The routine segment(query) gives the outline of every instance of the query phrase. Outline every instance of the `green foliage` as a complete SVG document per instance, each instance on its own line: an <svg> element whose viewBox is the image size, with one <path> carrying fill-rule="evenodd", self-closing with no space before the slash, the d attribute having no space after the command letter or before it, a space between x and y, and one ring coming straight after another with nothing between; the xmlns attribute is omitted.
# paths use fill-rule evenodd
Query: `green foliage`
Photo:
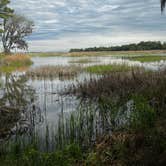
<svg viewBox="0 0 166 166"><path fill-rule="evenodd" d="M1 156L0 158L0 162L2 166L7 166L12 164L14 166L40 166L38 165L43 166L70 166L77 165L78 161L80 161L80 163L83 159L83 155L82 151L78 145L72 144L68 146L63 150L50 153L47 153L41 152L37 150L32 146L28 146L22 151L17 151L17 156L16 153L12 153L15 154L14 156L9 153L9 154L4 157ZM18 146L17 149L19 148Z"/></svg>
<svg viewBox="0 0 166 166"><path fill-rule="evenodd" d="M166 56L137 56L133 57L129 57L126 59L135 60L133 61L147 62L153 62L157 61L166 60Z"/></svg>
<svg viewBox="0 0 166 166"><path fill-rule="evenodd" d="M11 2L8 0L0 0L0 18L4 20L2 21L9 19L7 18L11 17L14 11L10 8L6 6ZM0 29L0 33L3 33L3 29Z"/></svg>
<svg viewBox="0 0 166 166"><path fill-rule="evenodd" d="M139 95L136 95L132 97L132 99L134 103L133 107L131 111L132 111L129 119L130 123L130 128L134 129L135 130L145 130L150 128L154 126L155 119L156 117L155 118L156 114L155 116L155 110L149 105L148 100L146 100L143 96Z"/></svg>
<svg viewBox="0 0 166 166"><path fill-rule="evenodd" d="M162 43L158 41L156 42L157 41L152 42L154 41L149 41L145 42L143 41L137 44L131 44L119 46L105 47L96 47L81 49L71 49L70 52L86 52L93 51L91 52L96 51L130 51L145 50L155 50L166 49L166 43Z"/></svg>
<svg viewBox="0 0 166 166"><path fill-rule="evenodd" d="M89 153L87 157L85 162L87 166L100 166L100 161L99 161L95 152L90 152L92 153Z"/></svg>

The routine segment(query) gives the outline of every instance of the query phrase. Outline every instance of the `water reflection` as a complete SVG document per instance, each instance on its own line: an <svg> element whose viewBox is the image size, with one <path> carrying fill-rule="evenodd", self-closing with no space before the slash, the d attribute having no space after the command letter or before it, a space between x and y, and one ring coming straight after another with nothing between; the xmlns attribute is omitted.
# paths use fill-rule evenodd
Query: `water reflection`
<svg viewBox="0 0 166 166"><path fill-rule="evenodd" d="M51 149L53 149L53 144L50 140L52 137L58 144L57 137L61 138L64 134L64 131L57 132L59 124L61 125L65 120L66 122L65 127L61 128L67 133L73 133L77 135L81 132L80 137L85 137L88 135L91 137L91 132L87 133L86 129L90 128L95 125L96 129L96 135L101 133L101 122L103 122L103 118L108 116L99 116L98 112L86 112L89 110L91 111L89 104L85 103L86 108L80 108L86 111L79 111L80 102L75 96L63 95L66 90L67 89L74 84L75 86L79 82L87 81L94 77L101 77L96 75L91 75L85 72L80 71L82 72L72 77L49 77L45 78L41 77L32 77L26 78L24 72L18 72L14 74L10 75L4 75L0 76L0 141L9 138L17 133L22 134L26 132L30 133L37 132L40 138L40 145L49 144ZM90 58L93 63L82 64L83 68L85 66L100 64L128 63L131 65L137 65L144 66L150 69L157 69L162 66L165 66L165 62L145 63L143 64L139 62L132 62L128 60L123 59L119 59L111 57L92 57ZM52 65L56 66L60 65L64 66L68 65L72 65L68 62L76 58L68 57L52 57L48 58L33 58L34 64L31 68L48 65ZM74 111L80 116L74 120L73 124L80 122L80 127L75 130L71 128L69 123L65 116L70 116ZM85 126L81 126L83 122L87 125ZM91 119L93 113L95 119ZM91 120L91 124L88 123L89 118ZM108 123L107 118L105 123ZM44 140L47 138L49 141ZM93 140L95 138L90 138Z"/></svg>
<svg viewBox="0 0 166 166"><path fill-rule="evenodd" d="M35 99L35 91L31 87L26 84L27 80L25 76L16 76L8 74L5 75L0 78L3 80L3 84L1 84L0 99L0 140L8 139L11 136L17 133L22 134L26 132L31 132L36 123L39 123L43 121L43 119L41 113L40 108L36 106Z"/></svg>

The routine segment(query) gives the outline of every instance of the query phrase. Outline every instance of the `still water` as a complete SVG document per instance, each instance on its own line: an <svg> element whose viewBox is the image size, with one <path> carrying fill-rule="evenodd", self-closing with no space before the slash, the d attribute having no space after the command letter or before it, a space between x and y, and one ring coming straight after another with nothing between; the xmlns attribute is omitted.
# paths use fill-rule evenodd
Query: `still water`
<svg viewBox="0 0 166 166"><path fill-rule="evenodd" d="M91 75L87 73L83 72L80 73L76 76L69 79L56 78L36 79L26 78L25 75L26 72L15 71L12 75L7 75L1 72L0 81L0 103L2 106L0 127L0 140L9 139L13 135L17 133L23 133L28 131L35 130L39 131L42 137L46 131L46 126L57 126L59 117L63 113L67 115L71 112L76 110L80 103L79 99L74 96L70 95L63 95L62 91L63 93L72 85L85 80L88 80L93 77L101 77L96 75ZM60 66L73 65L88 66L102 64L113 64L115 63L120 64L124 63L126 64L133 65L142 66L148 69L157 70L165 66L166 66L166 62L164 61L157 62L151 63L142 63L128 60L120 58L116 58L105 56L100 57L88 57L84 58L80 57L41 57L43 58L38 57L32 58L33 64L30 68L35 68L48 65L55 66ZM9 112L5 109L13 109L14 115L6 114L4 113ZM85 63L79 63L79 61L83 60L88 58L89 62ZM21 110L21 112L17 110Z"/></svg>

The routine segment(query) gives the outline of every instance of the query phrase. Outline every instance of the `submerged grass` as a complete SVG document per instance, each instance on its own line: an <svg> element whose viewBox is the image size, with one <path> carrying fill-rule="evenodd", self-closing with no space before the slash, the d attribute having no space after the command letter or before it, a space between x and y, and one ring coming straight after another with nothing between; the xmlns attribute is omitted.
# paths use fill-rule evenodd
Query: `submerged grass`
<svg viewBox="0 0 166 166"><path fill-rule="evenodd" d="M69 77L70 78L75 76L82 70L81 67L77 66L51 66L47 65L49 66L44 66L36 68L30 70L25 74L29 77L34 78L46 78L63 77L67 77L65 78Z"/></svg>

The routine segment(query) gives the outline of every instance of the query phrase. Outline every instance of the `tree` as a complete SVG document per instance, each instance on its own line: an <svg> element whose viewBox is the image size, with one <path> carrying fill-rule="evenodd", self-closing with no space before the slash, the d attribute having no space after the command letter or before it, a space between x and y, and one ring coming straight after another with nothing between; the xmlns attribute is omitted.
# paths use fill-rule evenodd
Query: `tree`
<svg viewBox="0 0 166 166"><path fill-rule="evenodd" d="M164 9L166 4L166 0L161 0L161 11L163 12Z"/></svg>
<svg viewBox="0 0 166 166"><path fill-rule="evenodd" d="M15 10L13 10L10 8L6 6L11 2L8 0L0 0L0 25L2 26L4 21L5 20L12 16L12 15L14 11ZM3 30L4 29L0 28L0 33L4 32L3 31Z"/></svg>
<svg viewBox="0 0 166 166"><path fill-rule="evenodd" d="M33 25L33 21L30 20L23 16L17 15L13 15L13 16L8 19L8 20L4 22L4 31L2 35L2 41L5 54L6 53L10 53L12 49L18 48L19 49L28 49L28 44L25 39L25 37L29 36L32 33L34 24Z"/></svg>

